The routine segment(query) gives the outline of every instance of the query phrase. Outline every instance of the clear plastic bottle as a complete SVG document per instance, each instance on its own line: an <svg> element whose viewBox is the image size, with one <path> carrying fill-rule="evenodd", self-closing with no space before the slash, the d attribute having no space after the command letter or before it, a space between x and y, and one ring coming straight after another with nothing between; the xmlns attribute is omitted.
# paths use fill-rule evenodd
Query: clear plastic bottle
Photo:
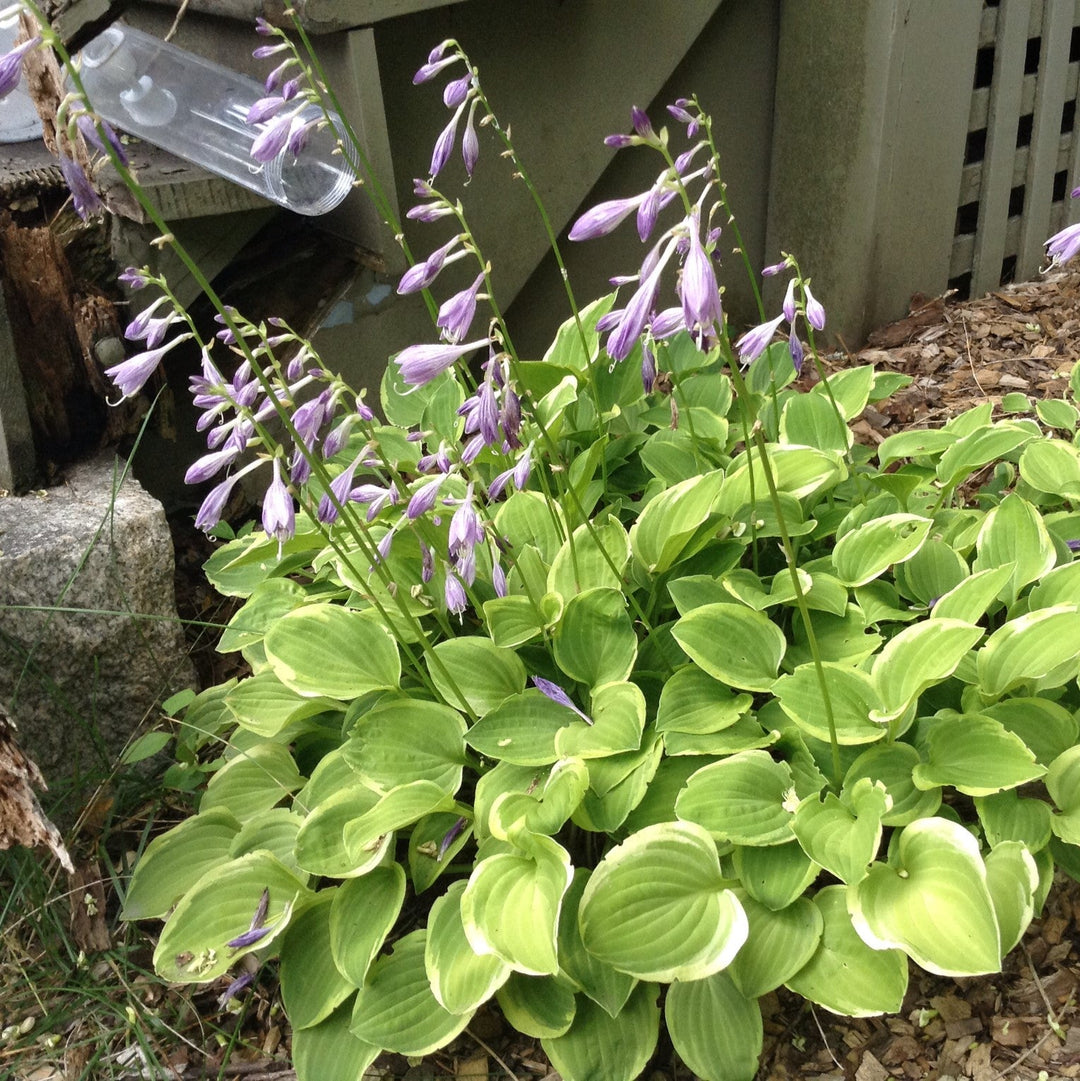
<svg viewBox="0 0 1080 1081"><path fill-rule="evenodd" d="M249 108L267 93L259 82L130 27L114 23L81 50L81 77L92 108L116 127L254 191L300 214L319 215L334 209L350 191L356 173L338 147L340 123L313 128L301 153L296 157L285 147L274 159L262 164L251 157L251 146L262 129L275 120L252 126L245 121ZM300 119L317 119L323 114L317 105L307 104Z"/></svg>

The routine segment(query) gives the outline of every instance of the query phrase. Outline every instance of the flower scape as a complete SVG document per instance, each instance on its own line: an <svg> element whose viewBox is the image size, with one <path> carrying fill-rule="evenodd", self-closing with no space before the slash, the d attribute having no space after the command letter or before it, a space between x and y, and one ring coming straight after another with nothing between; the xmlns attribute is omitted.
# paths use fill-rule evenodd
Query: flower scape
<svg viewBox="0 0 1080 1081"><path fill-rule="evenodd" d="M661 1025L686 1068L705 1080L751 1081L763 1047L762 998L782 987L835 1014L863 1017L899 1011L913 970L958 977L995 973L1046 902L1056 872L1080 876L1080 644L1078 368L1064 387L1056 419L971 408L934 430L898 432L871 449L854 442L850 424L906 381L865 364L826 374L817 345L827 314L793 254L762 269L749 265L729 203L709 116L693 96L671 103L663 127L637 107L609 146L654 157L657 173L648 189L583 210L568 230L569 244L636 227L643 254L606 295L580 307L567 280L567 317L542 359L519 356L461 199L445 188L456 157L471 178L488 137L534 195L527 171L461 45L449 39L432 50L414 82L440 85L448 117L406 217L432 228L431 254L412 259L397 292L424 294L432 315L431 339L402 347L372 398L324 367L315 346L277 318L257 323L218 302L218 333L206 341L163 277L147 267L126 270L124 284L152 298L125 330L138 352L107 370L120 398L134 396L181 342L202 352L191 390L207 445L186 480L209 487L195 521L216 531L236 484L263 477L262 520L220 546L205 567L212 586L240 601L218 648L240 655L250 672L177 705L176 755L197 810L147 846L125 891L124 918L156 922L155 970L168 982L212 984L231 1000L274 970L292 1029L291 1057L298 1078L357 1077L384 1051L421 1057L449 1044L491 1003L517 1031L537 1040L565 1081L632 1081L655 1056ZM255 160L303 154L309 102L330 103L293 38L261 19L259 56L277 62L253 114ZM721 260L732 252L752 279L758 324L737 333L725 313ZM119 170L123 155L76 89L65 115L90 127ZM43 20L41 36L0 59L0 92L28 49L57 45ZM1048 240L1050 263L1066 263L1080 248L1075 225ZM783 300L775 316L761 302L760 280L780 278ZM538 199L538 220L563 268L559 239ZM458 292L440 288L452 263L469 267ZM82 179L71 178L77 205L94 212Z"/></svg>

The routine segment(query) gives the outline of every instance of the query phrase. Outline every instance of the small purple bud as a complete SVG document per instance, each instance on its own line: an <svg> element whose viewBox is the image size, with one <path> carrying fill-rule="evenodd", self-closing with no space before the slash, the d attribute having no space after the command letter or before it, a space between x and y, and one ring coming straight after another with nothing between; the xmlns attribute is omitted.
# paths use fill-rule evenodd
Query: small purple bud
<svg viewBox="0 0 1080 1081"><path fill-rule="evenodd" d="M636 134L643 139L651 140L655 140L656 136L652 125L645 111L634 105L631 110L632 120L632 125Z"/></svg>
<svg viewBox="0 0 1080 1081"><path fill-rule="evenodd" d="M232 949L244 949L253 945L264 937L270 932L271 928L263 927L259 927L248 930L225 944Z"/></svg>
<svg viewBox="0 0 1080 1081"><path fill-rule="evenodd" d="M457 129L464 106L463 102L455 111L450 120L441 132L434 145L429 174L433 178L438 175L448 162L455 141Z"/></svg>
<svg viewBox="0 0 1080 1081"><path fill-rule="evenodd" d="M452 109L461 104L467 97L472 83L472 73L469 72L457 79L452 80L445 85L443 92L443 101L445 106Z"/></svg>
<svg viewBox="0 0 1080 1081"><path fill-rule="evenodd" d="M569 696L563 689L553 682L537 676L530 676L531 681L536 688L549 699L571 710L575 713L590 726L594 723L592 719L573 703Z"/></svg>
<svg viewBox="0 0 1080 1081"><path fill-rule="evenodd" d="M630 198L605 201L598 204L587 211L576 221L568 234L568 239L572 241L587 240L609 234L631 213L638 208L646 196L639 195Z"/></svg>
<svg viewBox="0 0 1080 1081"><path fill-rule="evenodd" d="M408 519L414 520L430 512L434 507L442 484L445 479L445 475L441 474L426 483L416 490L410 499L405 512Z"/></svg>
<svg viewBox="0 0 1080 1081"><path fill-rule="evenodd" d="M761 272L763 277L772 277L777 275L789 266L786 259L782 261L765 267Z"/></svg>
<svg viewBox="0 0 1080 1081"><path fill-rule="evenodd" d="M82 167L71 158L61 152L58 157L60 168L66 184L71 193L73 207L77 215L84 221L103 208L103 204Z"/></svg>
<svg viewBox="0 0 1080 1081"><path fill-rule="evenodd" d="M202 483L217 475L222 469L233 462L238 456L240 452L237 448L231 447L227 449L212 452L197 459L188 469L185 475L185 483L193 485Z"/></svg>
<svg viewBox="0 0 1080 1081"><path fill-rule="evenodd" d="M435 562L433 550L426 543L421 540L419 542L421 553L421 579L424 584L428 583L432 580L435 570Z"/></svg>
<svg viewBox="0 0 1080 1081"><path fill-rule="evenodd" d="M233 998L243 990L253 983L254 979L254 973L250 972L245 972L231 982L225 991L218 999L218 1009L222 1008Z"/></svg>
<svg viewBox="0 0 1080 1081"><path fill-rule="evenodd" d="M432 283L446 264L448 255L459 246L464 238L463 234L457 234L446 243L431 253L423 262L415 264L406 271L398 284L397 291L399 295L411 294L426 288Z"/></svg>
<svg viewBox="0 0 1080 1081"><path fill-rule="evenodd" d="M643 355L641 371L644 394L651 394L654 387L657 375L657 371L654 353L649 347L647 343L643 343Z"/></svg>
<svg viewBox="0 0 1080 1081"><path fill-rule="evenodd" d="M118 275L118 281L133 291L138 291L145 287L149 282L146 270L133 267L128 267Z"/></svg>
<svg viewBox="0 0 1080 1081"><path fill-rule="evenodd" d="M795 277L789 280L782 307L783 315L787 320L789 324L793 324L796 316L796 305L794 293L795 285Z"/></svg>
<svg viewBox="0 0 1080 1081"><path fill-rule="evenodd" d="M459 55L454 55L422 65L413 76L413 84L418 85L429 81L445 68L455 63L460 59Z"/></svg>
<svg viewBox="0 0 1080 1081"><path fill-rule="evenodd" d="M462 156L467 175L471 178L479 155L479 143L474 120L478 99L474 99L470 108L465 129L462 140Z"/></svg>
<svg viewBox="0 0 1080 1081"><path fill-rule="evenodd" d="M249 109L245 117L245 122L250 125L260 124L275 116L285 104L285 100L283 96L274 95L258 99Z"/></svg>
<svg viewBox="0 0 1080 1081"><path fill-rule="evenodd" d="M826 314L823 306L812 294L808 284L804 285L806 319L815 330L823 331L826 321Z"/></svg>
<svg viewBox="0 0 1080 1081"><path fill-rule="evenodd" d="M1065 541L1066 547L1072 552L1076 552L1080 551L1080 539L1069 539Z"/></svg>
<svg viewBox="0 0 1080 1081"><path fill-rule="evenodd" d="M1080 197L1080 186L1072 189L1070 193L1070 197L1074 199Z"/></svg>
<svg viewBox="0 0 1080 1081"><path fill-rule="evenodd" d="M791 356L793 367L796 373L801 373L801 369L804 357L804 351L801 342L796 334L793 332L789 334L789 351Z"/></svg>
<svg viewBox="0 0 1080 1081"><path fill-rule="evenodd" d="M444 836L439 846L437 858L440 862L445 856L455 839L460 835L466 824L467 820L463 817L459 817Z"/></svg>
<svg viewBox="0 0 1080 1081"><path fill-rule="evenodd" d="M265 59L275 55L289 48L287 42L282 42L277 44L260 46L252 51L252 57L256 59Z"/></svg>
<svg viewBox="0 0 1080 1081"><path fill-rule="evenodd" d="M605 137L603 141L607 146L617 149L625 148L634 145L634 139L630 136L625 134L617 133Z"/></svg>

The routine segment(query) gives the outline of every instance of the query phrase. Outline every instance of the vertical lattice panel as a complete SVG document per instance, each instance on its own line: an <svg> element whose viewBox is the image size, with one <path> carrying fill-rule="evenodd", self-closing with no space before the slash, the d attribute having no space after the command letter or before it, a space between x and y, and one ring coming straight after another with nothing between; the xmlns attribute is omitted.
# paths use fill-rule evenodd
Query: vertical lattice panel
<svg viewBox="0 0 1080 1081"><path fill-rule="evenodd" d="M1043 244L1048 235L1080 216L1080 206L1070 205L1069 188L1080 181L1080 128L1076 117L1080 71L1080 0L984 0L948 284L962 296L979 295L1007 281L1035 276L1043 263Z"/></svg>

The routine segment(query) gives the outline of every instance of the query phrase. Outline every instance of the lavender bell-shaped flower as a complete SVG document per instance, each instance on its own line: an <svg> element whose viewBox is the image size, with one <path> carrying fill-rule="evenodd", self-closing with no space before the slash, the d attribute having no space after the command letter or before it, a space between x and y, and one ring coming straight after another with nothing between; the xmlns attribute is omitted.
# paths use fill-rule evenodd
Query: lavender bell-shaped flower
<svg viewBox="0 0 1080 1081"><path fill-rule="evenodd" d="M753 328L739 338L735 345L741 363L745 365L750 363L762 354L772 340L779 326L785 320L786 316L782 313L773 320Z"/></svg>
<svg viewBox="0 0 1080 1081"><path fill-rule="evenodd" d="M41 36L36 36L16 46L0 58L0 101L11 94L20 83L22 72L22 60L27 53L41 44L42 40Z"/></svg>
<svg viewBox="0 0 1080 1081"><path fill-rule="evenodd" d="M412 386L423 386L453 365L456 361L478 349L489 345L489 339L485 339L462 344L424 344L407 347L393 358L405 383Z"/></svg>
<svg viewBox="0 0 1080 1081"><path fill-rule="evenodd" d="M538 676L531 676L530 680L541 693L554 702L571 710L590 726L595 722L585 713L571 700L569 696L558 684Z"/></svg>
<svg viewBox="0 0 1080 1081"><path fill-rule="evenodd" d="M263 528L267 535L277 539L279 547L279 558L282 544L295 534L295 509L293 500L281 476L280 458L275 457L273 461L273 479L266 492L263 500L262 521Z"/></svg>

